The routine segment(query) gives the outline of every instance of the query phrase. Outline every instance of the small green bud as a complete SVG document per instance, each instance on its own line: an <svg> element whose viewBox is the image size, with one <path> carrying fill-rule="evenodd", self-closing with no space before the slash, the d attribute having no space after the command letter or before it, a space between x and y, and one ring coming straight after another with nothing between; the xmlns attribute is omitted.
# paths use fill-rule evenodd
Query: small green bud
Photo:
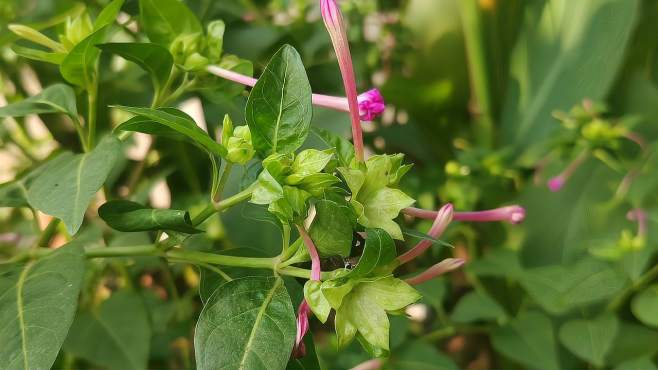
<svg viewBox="0 0 658 370"><path fill-rule="evenodd" d="M250 161L255 154L255 150L253 148L251 140L251 134L248 126L239 126L232 130L232 134L224 144L228 152L226 159L230 162L243 165ZM224 132L223 134L223 142L224 140Z"/></svg>
<svg viewBox="0 0 658 370"><path fill-rule="evenodd" d="M85 12L74 18L68 18L66 23L65 34L60 40L69 51L76 45L92 33L93 29L93 25L87 12Z"/></svg>
<svg viewBox="0 0 658 370"><path fill-rule="evenodd" d="M222 130L222 140L221 142L223 145L227 145L230 137L233 136L233 123L229 115L227 114L226 114L223 121Z"/></svg>
<svg viewBox="0 0 658 370"><path fill-rule="evenodd" d="M216 20L209 23L207 27L207 35L206 39L207 47L207 56L212 63L216 63L220 60L223 50L223 41L225 30L225 26L224 22L220 20Z"/></svg>
<svg viewBox="0 0 658 370"><path fill-rule="evenodd" d="M170 51L174 58L175 63L186 68L187 65L194 66L199 60L196 56L188 62L188 60L192 55L196 53L200 55L203 48L204 39L202 33L195 33L191 34L186 34L178 36L170 45Z"/></svg>

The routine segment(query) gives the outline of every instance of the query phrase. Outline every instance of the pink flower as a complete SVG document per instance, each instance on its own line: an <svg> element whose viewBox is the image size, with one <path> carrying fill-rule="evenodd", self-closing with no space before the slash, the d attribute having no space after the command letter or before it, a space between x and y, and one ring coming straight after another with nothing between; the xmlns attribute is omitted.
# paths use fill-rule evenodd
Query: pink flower
<svg viewBox="0 0 658 370"><path fill-rule="evenodd" d="M515 225L523 222L527 213L523 207L516 205L512 205L491 210L471 212L455 212L453 216L453 221L484 222L498 222L505 221ZM435 219L439 212L410 207L403 210L404 213L410 216L426 219Z"/></svg>
<svg viewBox="0 0 658 370"><path fill-rule="evenodd" d="M364 158L364 151L359 106L357 98L357 92L356 83L352 60L344 22L340 9L335 0L321 0L320 3L322 16L336 53L343 80L349 107L352 124L352 132L355 150L355 154L358 161L363 162Z"/></svg>
<svg viewBox="0 0 658 370"><path fill-rule="evenodd" d="M378 89L372 89L358 96L358 101L360 114L360 118L365 121L372 121L376 118L383 113L386 107L383 97Z"/></svg>
<svg viewBox="0 0 658 370"><path fill-rule="evenodd" d="M547 182L547 185L552 192L557 192L561 190L561 189L564 185L566 181L566 180L562 174L551 179Z"/></svg>
<svg viewBox="0 0 658 370"><path fill-rule="evenodd" d="M550 179L547 183L548 188L553 192L557 192L561 190L568 180L576 171L589 157L589 150L585 150L579 154L577 158L564 169L562 173L557 176Z"/></svg>

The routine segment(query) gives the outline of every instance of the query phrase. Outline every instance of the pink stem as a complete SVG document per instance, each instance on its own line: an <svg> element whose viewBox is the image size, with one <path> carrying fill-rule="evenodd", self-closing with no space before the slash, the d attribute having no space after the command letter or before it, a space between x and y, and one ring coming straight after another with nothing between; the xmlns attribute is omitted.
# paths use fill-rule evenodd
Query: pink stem
<svg viewBox="0 0 658 370"><path fill-rule="evenodd" d="M459 268L465 264L465 260L460 258L455 259L453 258L448 258L438 263L416 276L405 280L408 284L413 285L418 285L444 274Z"/></svg>
<svg viewBox="0 0 658 370"><path fill-rule="evenodd" d="M214 75L240 84L252 87L257 83L257 79L213 65L207 67L208 72ZM337 111L350 112L347 98L317 94L313 94L312 97L313 104L326 108L337 110Z"/></svg>
<svg viewBox="0 0 658 370"><path fill-rule="evenodd" d="M304 227L298 225L297 228L306 246L310 256L312 265L311 272L311 280L315 280L319 281L321 276L321 271L320 260L318 252L316 247L313 241L308 233Z"/></svg>
<svg viewBox="0 0 658 370"><path fill-rule="evenodd" d="M303 341L304 337L308 331L309 324L308 317L310 313L310 308L306 300L304 298L298 309L297 326L296 341L294 351L294 356L297 358L305 356L305 347ZM319 255L316 247L310 236L303 226L297 225L297 228L306 246L311 258L312 265L311 280L319 281L321 276L321 268Z"/></svg>
<svg viewBox="0 0 658 370"><path fill-rule="evenodd" d="M589 156L589 150L585 150L579 154L579 155L561 174L553 178L548 181L548 186L551 191L555 192L560 191L566 182L585 161Z"/></svg>
<svg viewBox="0 0 658 370"><path fill-rule="evenodd" d="M349 107L352 124L352 132L356 159L360 162L364 162L364 152L362 132L357 95L355 76L353 68L351 55L344 22L341 12L335 0L321 0L321 11L325 25L332 41L337 57L342 76Z"/></svg>
<svg viewBox="0 0 658 370"><path fill-rule="evenodd" d="M452 204L445 204L436 214L434 222L428 233L432 238L437 238L442 234L453 219L453 208ZM422 240L410 250L398 257L399 264L403 264L408 262L419 256L433 244L433 240Z"/></svg>
<svg viewBox="0 0 658 370"><path fill-rule="evenodd" d="M525 209L517 205L512 205L491 210L472 212L455 212L453 215L453 221L484 222L496 222L505 221L514 224L521 223L525 218ZM439 212L410 207L403 210L403 213L410 216L426 219L435 219Z"/></svg>
<svg viewBox="0 0 658 370"><path fill-rule="evenodd" d="M637 144L643 152L646 152L647 148L647 143L646 141L641 135L634 132L628 132L623 136L625 137L629 140L630 140Z"/></svg>

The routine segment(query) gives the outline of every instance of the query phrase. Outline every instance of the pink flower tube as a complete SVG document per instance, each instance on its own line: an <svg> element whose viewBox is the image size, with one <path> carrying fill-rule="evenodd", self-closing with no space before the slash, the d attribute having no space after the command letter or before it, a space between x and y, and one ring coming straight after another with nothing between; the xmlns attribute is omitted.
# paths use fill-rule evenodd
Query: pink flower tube
<svg viewBox="0 0 658 370"><path fill-rule="evenodd" d="M335 0L321 0L320 3L322 16L336 53L343 80L349 107L352 124L352 132L356 159L360 162L364 162L364 152L363 141L358 102L355 76L344 21L339 8Z"/></svg>
<svg viewBox="0 0 658 370"><path fill-rule="evenodd" d="M512 224L518 224L523 222L527 213L523 207L517 205L513 205L490 210L471 212L455 212L453 215L453 221L484 222L508 222ZM410 207L403 210L403 213L410 216L426 219L435 219L439 212Z"/></svg>
<svg viewBox="0 0 658 370"><path fill-rule="evenodd" d="M420 274L414 277L405 280L408 284L413 285L418 285L459 268L465 264L465 260L458 258L447 258L431 267Z"/></svg>
<svg viewBox="0 0 658 370"><path fill-rule="evenodd" d="M373 121L383 113L386 107L384 99L378 89L371 89L357 97L360 119L364 121ZM312 94L312 101L314 105L339 111L350 112L349 104L347 98L318 94ZM215 65L207 66L207 71L214 75L243 85L252 87L256 84L257 79L228 70Z"/></svg>
<svg viewBox="0 0 658 370"><path fill-rule="evenodd" d="M304 298L298 309L297 326L296 341L293 351L293 355L297 358L305 356L305 346L303 342L304 337L308 331L309 325L309 321L310 307ZM298 230L306 246L310 256L312 265L311 272L311 280L319 281L321 276L321 268L319 255L316 247L309 234L302 226L297 226Z"/></svg>
<svg viewBox="0 0 658 370"><path fill-rule="evenodd" d="M454 212L452 204L447 204L435 213L435 219L433 224L428 233L429 236L433 238L437 238L442 234L453 219ZM434 242L430 240L422 240L410 250L398 257L398 262L402 264L406 263L416 258L428 249Z"/></svg>
<svg viewBox="0 0 658 370"><path fill-rule="evenodd" d="M550 179L547 183L548 188L553 192L557 192L561 190L568 180L585 161L589 157L589 153L586 149L570 164L567 167L562 173L555 177Z"/></svg>

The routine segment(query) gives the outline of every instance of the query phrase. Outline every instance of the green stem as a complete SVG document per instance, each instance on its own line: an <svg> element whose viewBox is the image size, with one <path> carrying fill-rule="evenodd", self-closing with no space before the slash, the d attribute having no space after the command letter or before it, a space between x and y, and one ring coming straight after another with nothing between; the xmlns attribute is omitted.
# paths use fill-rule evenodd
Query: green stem
<svg viewBox="0 0 658 370"><path fill-rule="evenodd" d="M217 185L216 194L217 199L213 199L213 201L218 202L220 201L226 184L228 181L231 172L233 167L233 163L227 162L227 163Z"/></svg>
<svg viewBox="0 0 658 370"><path fill-rule="evenodd" d="M487 68L487 60L483 35L483 21L478 0L461 0L461 11L466 50L472 88L479 116L477 121L478 125L477 132L477 140L486 148L491 148L493 143L493 134L492 101L490 93L490 77Z"/></svg>
<svg viewBox="0 0 658 370"><path fill-rule="evenodd" d="M47 248L50 243L57 232L57 229L60 223L60 219L56 218L53 218L46 227L38 240L36 244L37 247Z"/></svg>
<svg viewBox="0 0 658 370"><path fill-rule="evenodd" d="M643 275L633 284L623 291L608 305L607 310L613 312L618 310L627 300L631 296L636 292L640 290L657 278L658 278L658 264L649 270Z"/></svg>
<svg viewBox="0 0 658 370"><path fill-rule="evenodd" d="M78 117L73 117L72 120L83 150L84 152L88 152L90 149L87 140L85 136L85 132Z"/></svg>
<svg viewBox="0 0 658 370"><path fill-rule="evenodd" d="M88 150L92 150L95 145L96 134L97 112L98 86L98 81L97 77L93 77L93 79L89 85L87 93L88 99L88 120L87 124L88 130L88 135L87 144Z"/></svg>
<svg viewBox="0 0 658 370"><path fill-rule="evenodd" d="M255 258L232 256L186 250L175 248L165 253L166 257L186 261L193 263L201 263L237 267L254 268L269 269L273 269L276 262L276 258Z"/></svg>
<svg viewBox="0 0 658 370"><path fill-rule="evenodd" d="M204 210L199 214L193 218L192 223L195 227L196 226L200 225L210 217L216 213L232 207L250 198L252 194L253 190L252 185L246 189L238 193L215 204L208 204Z"/></svg>

